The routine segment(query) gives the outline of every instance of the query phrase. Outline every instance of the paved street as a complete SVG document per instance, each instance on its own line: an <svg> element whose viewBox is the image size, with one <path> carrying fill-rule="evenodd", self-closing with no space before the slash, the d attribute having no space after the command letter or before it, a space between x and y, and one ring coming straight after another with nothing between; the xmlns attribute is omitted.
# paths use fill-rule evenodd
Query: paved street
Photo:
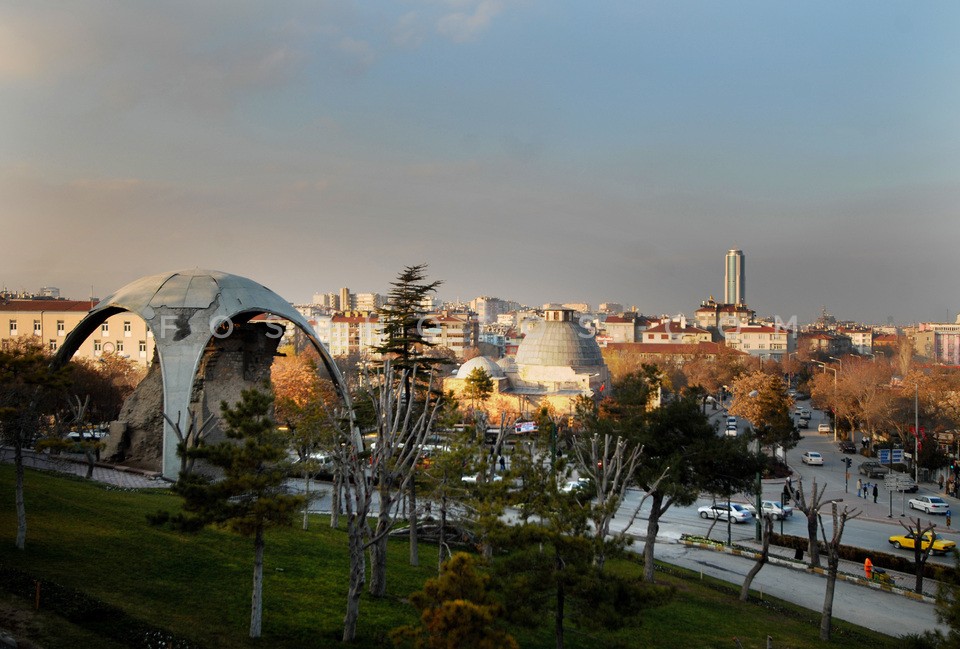
<svg viewBox="0 0 960 649"><path fill-rule="evenodd" d="M168 488L170 483L160 478L158 473L103 465L94 466L92 480L124 488L138 489L145 488ZM46 453L37 453L31 450L23 450L24 466L31 468L75 475L81 477L86 476L88 465L82 456L70 454L51 455ZM14 450L9 447L0 447L0 461L11 464L14 459Z"/></svg>

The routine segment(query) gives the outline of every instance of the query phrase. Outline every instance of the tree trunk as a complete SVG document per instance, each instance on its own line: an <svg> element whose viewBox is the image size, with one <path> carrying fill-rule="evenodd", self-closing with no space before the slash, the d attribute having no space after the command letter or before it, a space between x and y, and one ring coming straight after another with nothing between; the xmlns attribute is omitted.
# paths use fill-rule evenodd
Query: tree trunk
<svg viewBox="0 0 960 649"><path fill-rule="evenodd" d="M415 480L415 475L410 478L409 500L410 508L409 522L410 526L409 539L409 549L410 555L409 560L411 566L419 566L418 539L418 519Z"/></svg>
<svg viewBox="0 0 960 649"><path fill-rule="evenodd" d="M386 574L387 544L388 536L385 532L389 526L389 516L382 511L383 504L381 501L381 509L375 533L377 540L370 545L371 568L369 592L373 597L383 597L386 593Z"/></svg>
<svg viewBox="0 0 960 649"><path fill-rule="evenodd" d="M263 526L258 526L256 530L254 542L255 556L253 575L253 586L251 602L251 612L249 638L259 638L261 634L262 608L263 568L264 543Z"/></svg>
<svg viewBox="0 0 960 649"><path fill-rule="evenodd" d="M17 524L16 547L21 550L25 549L25 541L27 529L27 524L25 508L24 487L24 469L21 436L14 440L15 464L16 481L15 490L15 495L17 518Z"/></svg>
<svg viewBox="0 0 960 649"><path fill-rule="evenodd" d="M365 581L365 559L363 545L363 535L360 526L366 523L359 516L351 515L348 521L348 528L350 568L346 611L344 621L343 642L352 642L355 638L359 613L360 601Z"/></svg>
<svg viewBox="0 0 960 649"><path fill-rule="evenodd" d="M654 583L654 552L656 539L659 529L659 519L662 513L661 509L663 500L663 494L658 491L654 491L651 495L652 500L650 514L648 519L648 523L644 549L644 581L648 583Z"/></svg>
<svg viewBox="0 0 960 649"><path fill-rule="evenodd" d="M438 574L442 573L440 569L443 563L446 552L445 529L447 516L446 505L447 500L445 495L441 495L440 504L440 522L438 542Z"/></svg>
<svg viewBox="0 0 960 649"><path fill-rule="evenodd" d="M556 639L556 649L564 649L564 623L565 593L563 579L563 571L564 565L559 553L555 551L556 589L555 635Z"/></svg>
<svg viewBox="0 0 960 649"><path fill-rule="evenodd" d="M309 523L308 518L310 502L310 477L309 472L304 472L305 488L305 499L303 515L302 528L304 531L308 530Z"/></svg>
<svg viewBox="0 0 960 649"><path fill-rule="evenodd" d="M821 567L818 537L818 523L817 510L811 506L810 512L807 516L808 546L809 562L810 567Z"/></svg>
<svg viewBox="0 0 960 649"><path fill-rule="evenodd" d="M333 492L331 500L331 512L330 527L334 529L338 528L341 505L341 498L348 498L349 494L344 493L345 489L345 484L341 471L336 470L334 475L333 486Z"/></svg>
<svg viewBox="0 0 960 649"><path fill-rule="evenodd" d="M831 636L832 616L832 611L837 574L839 562L839 555L835 556L831 555L828 559L828 565L827 582L820 626L820 641L829 641Z"/></svg>
<svg viewBox="0 0 960 649"><path fill-rule="evenodd" d="M768 561L770 540L772 529L772 521L769 516L765 516L763 522L763 541L761 555L747 574L741 590L740 597L741 601L748 601L750 587L754 578Z"/></svg>

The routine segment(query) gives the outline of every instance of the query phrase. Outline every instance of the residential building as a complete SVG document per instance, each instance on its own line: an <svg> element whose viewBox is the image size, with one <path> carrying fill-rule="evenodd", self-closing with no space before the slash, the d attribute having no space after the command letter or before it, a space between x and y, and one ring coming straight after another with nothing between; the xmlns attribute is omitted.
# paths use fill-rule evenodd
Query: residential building
<svg viewBox="0 0 960 649"><path fill-rule="evenodd" d="M650 325L650 321L641 314L633 313L624 313L620 315L608 315L600 325L600 334L597 341L602 345L612 343L632 343L641 341L642 333Z"/></svg>
<svg viewBox="0 0 960 649"><path fill-rule="evenodd" d="M451 350L457 358L462 358L466 350L476 346L480 343L479 328L479 323L476 316L470 313L453 313L445 311L438 313L425 315L424 339L435 346Z"/></svg>
<svg viewBox="0 0 960 649"><path fill-rule="evenodd" d="M708 300L701 303L701 307L695 312L695 318L699 327L718 332L728 328L751 323L755 317L755 312L748 308L745 303L734 304L728 303L717 303L712 296Z"/></svg>
<svg viewBox="0 0 960 649"><path fill-rule="evenodd" d="M642 333L642 342L648 344L689 344L701 342L712 342L712 335L709 331L688 324L684 316L677 320L666 320L656 325L647 327Z"/></svg>
<svg viewBox="0 0 960 649"><path fill-rule="evenodd" d="M607 313L612 314L623 313L625 310L621 303L600 303L598 309L602 313Z"/></svg>
<svg viewBox="0 0 960 649"><path fill-rule="evenodd" d="M857 353L863 355L873 353L873 329L865 327L853 327L843 326L837 328L837 333L850 339L852 349Z"/></svg>
<svg viewBox="0 0 960 649"><path fill-rule="evenodd" d="M6 347L15 339L28 336L39 341L52 352L59 349L66 337L80 322L94 306L96 302L55 299L9 300L0 302L0 345ZM110 317L84 341L73 357L95 360L105 354L114 353L146 366L152 361L154 349L154 337L142 318L127 312L122 312Z"/></svg>
<svg viewBox="0 0 960 649"><path fill-rule="evenodd" d="M727 346L754 356L771 358L778 360L785 357L796 349L796 338L794 332L786 328L766 325L748 325L726 329L723 332Z"/></svg>
<svg viewBox="0 0 960 649"><path fill-rule="evenodd" d="M359 355L364 357L376 355L372 350L383 343L382 326L379 322L378 316L374 313L351 311L333 315L329 323L329 343L327 348L331 356Z"/></svg>
<svg viewBox="0 0 960 649"><path fill-rule="evenodd" d="M851 339L833 331L819 330L812 330L799 333L797 339L797 347L812 354L819 354L838 357L852 353L853 349Z"/></svg>

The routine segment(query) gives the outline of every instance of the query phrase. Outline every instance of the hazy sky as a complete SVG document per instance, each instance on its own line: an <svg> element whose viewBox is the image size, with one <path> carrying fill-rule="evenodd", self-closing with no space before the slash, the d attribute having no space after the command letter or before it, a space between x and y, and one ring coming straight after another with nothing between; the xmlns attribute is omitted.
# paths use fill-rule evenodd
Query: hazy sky
<svg viewBox="0 0 960 649"><path fill-rule="evenodd" d="M649 313L692 313L710 294L722 299L723 255L732 246L745 250L747 302L761 314L812 320L822 305L839 317L872 321L953 320L960 309L957 255L960 222L960 2L950 1L733 1L396 0L24 2L1 1L0 10L0 284L14 290L58 286L69 297L103 296L140 276L187 267L212 268L251 277L295 302L338 287L383 292L404 264L429 263L431 278L445 280L441 297L468 299L484 294L535 304L551 301L621 302Z"/></svg>

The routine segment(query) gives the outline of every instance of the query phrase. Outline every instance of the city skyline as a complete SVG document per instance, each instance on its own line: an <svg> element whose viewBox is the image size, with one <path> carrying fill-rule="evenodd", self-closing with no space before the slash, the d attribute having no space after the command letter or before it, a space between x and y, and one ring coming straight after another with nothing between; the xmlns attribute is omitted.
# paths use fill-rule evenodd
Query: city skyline
<svg viewBox="0 0 960 649"><path fill-rule="evenodd" d="M524 303L616 301L649 312L692 314L702 299L723 297L723 254L735 247L750 257L748 305L759 314L811 322L823 308L844 319L875 323L955 320L960 303L951 263L960 223L955 214L960 196L960 54L953 41L960 8L953 3L810 2L802 5L618 2L580 7L530 0L448 0L401 3L190 3L109 7L81 0L64 7L28 5L0 7L0 122L6 146L0 152L0 214L5 240L0 285L15 291L57 285L69 297L104 296L141 276L183 268L211 268L250 277L295 303L341 286L384 293L403 266L426 263L446 300L491 295Z"/></svg>

